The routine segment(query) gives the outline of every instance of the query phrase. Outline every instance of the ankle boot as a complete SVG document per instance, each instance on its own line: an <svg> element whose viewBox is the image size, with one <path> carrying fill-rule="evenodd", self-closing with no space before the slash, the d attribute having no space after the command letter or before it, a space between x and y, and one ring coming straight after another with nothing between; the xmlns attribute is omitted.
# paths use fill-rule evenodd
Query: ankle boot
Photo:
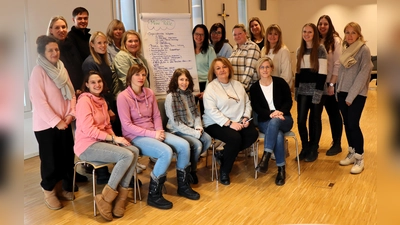
<svg viewBox="0 0 400 225"><path fill-rule="evenodd" d="M63 207L61 203L57 197L55 188L52 189L54 190L48 191L42 188L44 194L44 198L46 206L51 209L53 210L57 210L62 208Z"/></svg>
<svg viewBox="0 0 400 225"><path fill-rule="evenodd" d="M188 166L184 169L177 169L177 174L178 188L177 193L182 196L192 200L197 200L200 198L200 194L193 190L191 187L189 182L190 176L189 170L190 170L189 166Z"/></svg>
<svg viewBox="0 0 400 225"><path fill-rule="evenodd" d="M351 174L358 174L362 172L364 168L364 163L363 154L361 154L355 153L354 155L355 161L353 166L350 171Z"/></svg>
<svg viewBox="0 0 400 225"><path fill-rule="evenodd" d="M332 146L330 148L326 153L327 156L333 156L339 154L341 151L342 153L341 143L339 142L334 142Z"/></svg>
<svg viewBox="0 0 400 225"><path fill-rule="evenodd" d="M56 196L60 199L69 201L73 201L74 200L74 196L73 192L68 192L70 191L63 190L62 185L63 181L59 181L56 185L54 189L55 189L56 193Z"/></svg>
<svg viewBox="0 0 400 225"><path fill-rule="evenodd" d="M118 189L118 195L114 203L113 214L114 216L119 218L124 216L124 214L126 207L126 201L129 191L129 189L128 188L124 188L121 186L119 186Z"/></svg>
<svg viewBox="0 0 400 225"><path fill-rule="evenodd" d="M281 186L285 184L286 173L285 170L285 165L283 166L278 166L278 171L275 181L276 185Z"/></svg>
<svg viewBox="0 0 400 225"><path fill-rule="evenodd" d="M301 161L305 159L309 154L310 150L308 146L303 146L303 147L300 153L299 152L299 156L298 159L297 158L296 156L295 160L301 160L299 161Z"/></svg>
<svg viewBox="0 0 400 225"><path fill-rule="evenodd" d="M316 146L312 146L310 149L310 150L309 154L305 157L304 161L307 162L314 162L318 157L318 150L319 146L318 145Z"/></svg>
<svg viewBox="0 0 400 225"><path fill-rule="evenodd" d="M351 147L348 147L348 153L345 159L342 160L338 163L342 166L346 166L349 165L354 164L355 160L355 149Z"/></svg>
<svg viewBox="0 0 400 225"><path fill-rule="evenodd" d="M268 169L268 163L271 156L271 153L270 152L266 152L264 151L263 155L260 162L259 163L256 168L257 171L262 173L266 173Z"/></svg>
<svg viewBox="0 0 400 225"><path fill-rule="evenodd" d="M224 185L228 185L230 184L230 180L229 173L223 172L225 171L220 170L220 183Z"/></svg>
<svg viewBox="0 0 400 225"><path fill-rule="evenodd" d="M97 208L99 211L102 217L108 221L112 221L113 219L113 217L111 211L112 207L112 203L117 196L118 194L118 192L112 189L109 185L105 185L104 189L102 190L102 194L97 194L95 197L95 201Z"/></svg>
<svg viewBox="0 0 400 225"><path fill-rule="evenodd" d="M147 200L147 204L154 207L161 209L171 209L173 205L172 202L169 201L164 198L162 194L162 188L166 180L166 175L164 174L157 178L152 172L149 187L149 191Z"/></svg>

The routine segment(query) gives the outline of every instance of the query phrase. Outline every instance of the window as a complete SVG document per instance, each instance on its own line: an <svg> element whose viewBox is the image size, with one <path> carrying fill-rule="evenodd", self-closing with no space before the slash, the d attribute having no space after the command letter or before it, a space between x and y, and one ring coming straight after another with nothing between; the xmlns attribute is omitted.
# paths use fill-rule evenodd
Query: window
<svg viewBox="0 0 400 225"><path fill-rule="evenodd" d="M198 24L203 24L203 1L201 0L192 0L192 19L193 27L194 27Z"/></svg>
<svg viewBox="0 0 400 225"><path fill-rule="evenodd" d="M124 24L126 30L136 30L138 26L137 25L136 8L137 10L137 1L135 0L122 0L118 1L119 0L116 1L117 5L117 16Z"/></svg>
<svg viewBox="0 0 400 225"><path fill-rule="evenodd" d="M238 17L239 23L244 24L246 27L247 21L247 0L238 0Z"/></svg>

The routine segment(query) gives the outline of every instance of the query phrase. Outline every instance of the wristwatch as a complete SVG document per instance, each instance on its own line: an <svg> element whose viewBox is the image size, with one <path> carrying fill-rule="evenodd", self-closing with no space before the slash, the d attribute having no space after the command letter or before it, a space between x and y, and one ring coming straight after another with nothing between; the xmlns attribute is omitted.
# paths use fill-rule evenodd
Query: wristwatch
<svg viewBox="0 0 400 225"><path fill-rule="evenodd" d="M334 86L334 83L329 83L329 86L332 87Z"/></svg>

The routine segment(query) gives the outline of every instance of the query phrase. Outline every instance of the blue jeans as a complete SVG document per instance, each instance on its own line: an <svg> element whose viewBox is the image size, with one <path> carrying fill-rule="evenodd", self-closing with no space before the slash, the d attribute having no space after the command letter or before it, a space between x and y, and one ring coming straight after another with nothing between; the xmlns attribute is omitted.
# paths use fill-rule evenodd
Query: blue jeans
<svg viewBox="0 0 400 225"><path fill-rule="evenodd" d="M201 153L205 152L210 146L211 144L212 139L210 135L209 135L205 132L201 135L200 139L198 139L194 137L180 132L173 133L185 139L190 144L191 150L190 163L191 161L191 171L197 171L197 163L199 159Z"/></svg>
<svg viewBox="0 0 400 225"><path fill-rule="evenodd" d="M133 175L136 168L136 164L138 159L139 151L135 146L126 146L122 147L112 144L104 142L96 142L89 146L79 157L81 160L97 162L112 163L116 163L112 171L111 175L109 179L108 184L112 189L117 190L118 184L125 188L128 188Z"/></svg>
<svg viewBox="0 0 400 225"><path fill-rule="evenodd" d="M156 162L153 170L153 174L157 177L165 174L170 164L172 158L173 152L177 152L177 158L176 169L183 169L189 164L190 154L190 148L189 144L186 140L171 133L165 132L165 140L162 142L156 139L151 137L139 136L132 140L132 144L133 144L139 148L142 154L150 157L157 158L157 162Z"/></svg>
<svg viewBox="0 0 400 225"><path fill-rule="evenodd" d="M291 116L284 116L285 120L282 120L278 118L272 118L269 120L263 122L259 122L258 126L261 132L265 134L264 143L264 151L267 152L274 153L276 158L276 165L281 166L285 165L284 137L284 133L290 131L293 125L293 120Z"/></svg>

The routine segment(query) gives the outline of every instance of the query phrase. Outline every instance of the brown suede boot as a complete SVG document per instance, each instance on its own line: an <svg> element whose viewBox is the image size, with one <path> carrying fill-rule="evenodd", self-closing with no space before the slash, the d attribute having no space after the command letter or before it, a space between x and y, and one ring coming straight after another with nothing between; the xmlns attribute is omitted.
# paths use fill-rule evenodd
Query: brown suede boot
<svg viewBox="0 0 400 225"><path fill-rule="evenodd" d="M113 219L112 212L111 214L112 204L113 200L117 197L118 193L117 191L113 190L110 186L106 185L102 191L102 194L97 194L95 197L95 202L98 210L103 218L109 221L112 221Z"/></svg>
<svg viewBox="0 0 400 225"><path fill-rule="evenodd" d="M57 210L62 208L63 207L61 203L57 197L56 194L55 188L51 191L44 190L42 187L42 189L44 193L44 197L45 203L47 206L49 208L53 210Z"/></svg>
<svg viewBox="0 0 400 225"><path fill-rule="evenodd" d="M113 214L114 216L119 218L124 216L124 214L126 207L126 201L129 191L129 189L128 188L124 188L121 186L119 186L118 189L118 195L114 203Z"/></svg>
<svg viewBox="0 0 400 225"><path fill-rule="evenodd" d="M56 195L59 199L69 201L73 201L74 199L74 194L71 192L70 192L63 190L62 185L62 181L59 181L56 185L54 189L55 189L56 193Z"/></svg>

